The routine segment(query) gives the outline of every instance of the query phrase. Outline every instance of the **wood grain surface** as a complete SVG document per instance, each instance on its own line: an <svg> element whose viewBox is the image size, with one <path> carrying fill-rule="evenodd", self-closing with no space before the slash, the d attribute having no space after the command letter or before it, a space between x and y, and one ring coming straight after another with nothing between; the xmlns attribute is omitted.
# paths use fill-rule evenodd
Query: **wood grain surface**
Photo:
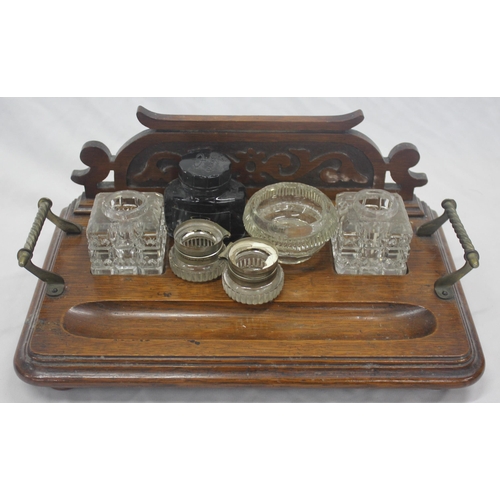
<svg viewBox="0 0 500 500"><path fill-rule="evenodd" d="M285 267L285 288L274 302L260 306L246 306L232 301L225 293L220 280L198 284L181 281L167 268L162 276L92 276L85 235L66 235L56 229L44 266L65 278L67 288L59 298L46 297L42 282L38 283L15 356L15 367L20 377L29 383L60 388L88 386L178 385L359 386L461 387L475 382L484 371L484 357L460 283L455 286L455 298L443 302L433 291L436 279L454 269L441 229L431 237L413 237L406 276L348 276L335 273L330 243L306 263ZM417 148L410 143L397 144L386 159L372 141L352 128L364 118L360 111L339 117L195 117L160 115L138 107L137 119L149 128L128 140L115 156L99 141L85 143L80 156L87 169L74 171L71 178L86 189L83 195L64 211L63 216L86 227L96 193L128 189L162 192L167 184L177 176L178 163L183 154L203 147L222 152L230 156L234 176L245 184L249 196L264 185L281 181L300 181L319 188L334 200L340 191L382 187L402 195L414 231L435 214L414 195L414 189L427 183L427 176L410 172L420 159Z"/></svg>
<svg viewBox="0 0 500 500"><path fill-rule="evenodd" d="M285 266L285 286L279 297L272 303L260 306L247 306L231 301L223 291L220 279L209 283L195 284L182 281L168 269L162 276L91 276L85 235L66 235L57 229L45 265L65 277L67 288L60 298L45 297L43 284L38 285L16 355L15 366L20 376L29 383L57 387L70 387L100 385L203 384L325 386L411 386L460 387L478 379L484 368L483 354L460 285L456 286L456 299L449 301L440 300L434 293L433 282L451 268L447 247L440 232L429 238L413 237L407 276L342 276L335 273L329 243L309 261L298 266ZM67 209L67 218L86 226L88 216L72 215L76 202ZM432 215L424 205L428 217L411 219L414 230Z"/></svg>

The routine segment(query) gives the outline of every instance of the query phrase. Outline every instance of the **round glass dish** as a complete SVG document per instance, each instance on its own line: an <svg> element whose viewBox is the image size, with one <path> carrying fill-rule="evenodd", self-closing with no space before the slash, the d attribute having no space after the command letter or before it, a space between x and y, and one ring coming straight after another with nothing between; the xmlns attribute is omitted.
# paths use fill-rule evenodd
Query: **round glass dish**
<svg viewBox="0 0 500 500"><path fill-rule="evenodd" d="M207 220L190 219L177 226L174 233L174 243L169 254L169 261L172 272L181 279L192 282L206 282L217 278L221 275L226 263L220 256L226 248L223 240L231 235L230 233L214 222Z"/></svg>
<svg viewBox="0 0 500 500"><path fill-rule="evenodd" d="M284 264L298 264L307 260L320 250L324 245L334 234L338 225L338 218L336 209L331 200L318 189L301 183L289 182L284 182L267 186L255 193L250 199L246 205L243 218L246 231L250 236L268 241L277 248L279 255L279 261Z"/></svg>
<svg viewBox="0 0 500 500"><path fill-rule="evenodd" d="M278 262L278 252L274 246L265 241L252 238L243 238L229 245L223 255L228 263L222 274L222 281L223 287L228 296L237 302L250 305L257 305L267 303L275 299L280 293L284 284L284 272Z"/></svg>

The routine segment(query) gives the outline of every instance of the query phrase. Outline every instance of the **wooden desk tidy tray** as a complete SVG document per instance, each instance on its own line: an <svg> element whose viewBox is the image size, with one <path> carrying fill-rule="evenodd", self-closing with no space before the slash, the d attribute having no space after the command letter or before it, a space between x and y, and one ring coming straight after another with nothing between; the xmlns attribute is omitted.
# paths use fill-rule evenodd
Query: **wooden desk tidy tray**
<svg viewBox="0 0 500 500"><path fill-rule="evenodd" d="M428 237L413 236L406 276L352 276L335 274L330 243L305 264L285 267L285 287L275 302L259 306L246 306L232 301L224 292L220 280L199 284L182 281L167 268L162 276L92 276L85 233L71 236L56 228L44 267L65 278L65 291L58 297L47 296L45 282L38 283L15 356L15 370L25 382L57 388L92 386L201 385L331 386L460 387L477 381L484 369L484 358L460 283L453 286L453 298L444 301L433 292L436 279L453 271L453 264L441 230ZM414 231L435 215L413 195L414 188L426 184L426 176L408 171L419 162L418 150L410 144L397 145L386 159L365 135L351 129L364 119L360 111L340 117L193 117L158 115L139 107L138 118L148 128L125 144L115 157L101 142L85 143L80 158L90 168L72 173L72 180L85 186L85 193L62 212L62 217L86 227L96 193L130 189L161 192L176 175L180 158L189 151L206 148L226 153L231 159L234 176L246 185L248 197L265 184L283 180L303 182L318 187L334 200L337 192L375 187L399 193L405 201ZM103 182L113 170L115 182ZM387 172L395 183L385 182Z"/></svg>

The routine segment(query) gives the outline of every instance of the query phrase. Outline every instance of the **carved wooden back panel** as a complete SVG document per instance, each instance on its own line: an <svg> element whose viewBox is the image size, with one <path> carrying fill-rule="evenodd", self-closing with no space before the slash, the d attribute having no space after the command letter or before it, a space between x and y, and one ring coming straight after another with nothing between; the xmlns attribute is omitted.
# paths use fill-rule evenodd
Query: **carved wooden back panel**
<svg viewBox="0 0 500 500"><path fill-rule="evenodd" d="M231 159L233 176L245 185L249 195L267 184L284 181L302 182L319 188L333 199L340 191L370 188L385 189L399 193L405 201L413 200L414 188L428 183L425 174L413 174L410 169L418 163L420 157L416 147L406 142L395 146L386 159L375 145L364 135L351 129L365 119L361 111L335 117L178 116L156 114L139 106L137 113L138 120L149 129L130 139L114 157L105 145L96 141L85 143L81 153L81 161L90 168L73 172L71 180L84 186L86 198L93 199L97 193L128 189L162 192L168 183L177 177L180 158L187 153L202 149L208 149L224 153ZM107 180L110 172L114 172L114 181Z"/></svg>

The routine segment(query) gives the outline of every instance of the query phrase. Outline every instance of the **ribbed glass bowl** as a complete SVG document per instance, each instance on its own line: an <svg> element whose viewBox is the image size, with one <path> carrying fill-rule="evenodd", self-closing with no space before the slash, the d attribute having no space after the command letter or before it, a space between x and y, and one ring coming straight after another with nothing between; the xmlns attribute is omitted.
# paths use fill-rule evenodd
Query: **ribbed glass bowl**
<svg viewBox="0 0 500 500"><path fill-rule="evenodd" d="M336 209L331 200L318 189L301 183L289 182L270 184L254 194L246 205L243 218L246 231L251 237L263 239L271 243L277 248L279 255L279 261L284 264L298 264L307 260L320 250L324 245L334 234L338 225L338 218Z"/></svg>

